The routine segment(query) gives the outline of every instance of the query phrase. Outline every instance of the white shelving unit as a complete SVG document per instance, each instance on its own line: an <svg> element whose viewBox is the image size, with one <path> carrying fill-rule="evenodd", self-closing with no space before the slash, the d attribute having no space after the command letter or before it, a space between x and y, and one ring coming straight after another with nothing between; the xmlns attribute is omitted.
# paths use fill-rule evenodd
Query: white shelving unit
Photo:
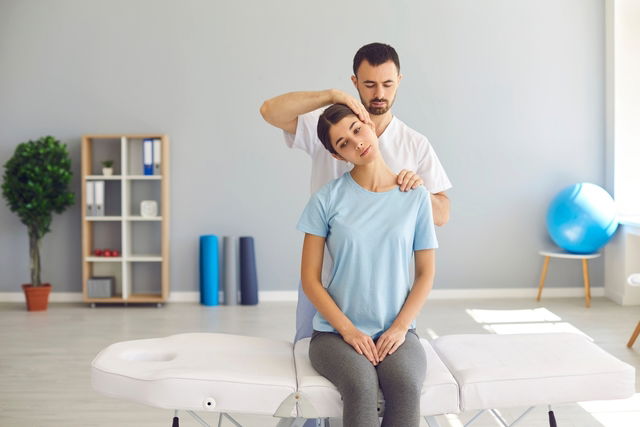
<svg viewBox="0 0 640 427"><path fill-rule="evenodd" d="M82 139L82 230L83 299L88 303L165 303L168 297L169 289L169 140L166 135L155 134L135 135L85 135ZM147 138L160 140L161 158L159 174L145 176L142 172L142 141ZM93 181L105 181L105 216L87 216L87 203L86 184ZM88 296L87 280L95 276L115 276L115 295L109 298L93 298ZM148 199L157 201L159 208L158 217L144 217L140 215L139 202ZM114 175L106 176L99 174L102 160L114 160ZM94 249L117 249L121 253L116 257L95 256Z"/></svg>

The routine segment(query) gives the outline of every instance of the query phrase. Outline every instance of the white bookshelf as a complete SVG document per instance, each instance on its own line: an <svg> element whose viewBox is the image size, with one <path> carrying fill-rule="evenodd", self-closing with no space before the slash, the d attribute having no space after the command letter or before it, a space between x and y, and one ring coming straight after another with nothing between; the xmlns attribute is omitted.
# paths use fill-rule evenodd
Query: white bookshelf
<svg viewBox="0 0 640 427"><path fill-rule="evenodd" d="M169 138L165 135L155 134L135 135L85 135L82 139L82 230L83 299L88 303L164 303L169 297ZM142 141L148 138L160 140L161 157L160 170L153 175L144 175L142 169ZM86 184L92 181L105 181L105 216L88 216L86 207L87 203ZM95 276L115 276L115 295L110 298L89 298L87 290L87 280ZM158 204L158 215L153 217L140 216L140 200L155 200ZM114 174L108 177L101 174L101 161L114 160ZM118 257L95 256L94 249L115 249L120 252Z"/></svg>

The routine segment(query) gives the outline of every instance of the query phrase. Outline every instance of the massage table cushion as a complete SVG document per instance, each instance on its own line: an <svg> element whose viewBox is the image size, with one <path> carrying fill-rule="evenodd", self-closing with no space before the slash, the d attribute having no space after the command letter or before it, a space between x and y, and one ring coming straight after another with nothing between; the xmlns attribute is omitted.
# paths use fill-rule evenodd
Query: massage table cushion
<svg viewBox="0 0 640 427"><path fill-rule="evenodd" d="M567 403L583 401L625 398L635 393L635 369L604 351L584 335L571 333L534 334L494 335L490 334L442 336L433 341L433 347L455 378L460 388L460 411L479 409L518 407Z"/></svg>

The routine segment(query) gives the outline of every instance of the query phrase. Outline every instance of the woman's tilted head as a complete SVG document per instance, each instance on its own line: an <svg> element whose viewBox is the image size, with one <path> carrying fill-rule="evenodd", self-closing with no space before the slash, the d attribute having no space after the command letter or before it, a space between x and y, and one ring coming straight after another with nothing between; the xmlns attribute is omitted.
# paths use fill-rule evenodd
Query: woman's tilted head
<svg viewBox="0 0 640 427"><path fill-rule="evenodd" d="M321 115L318 120L317 131L318 137L324 146L335 158L356 164L367 163L374 158L373 154L377 152L377 138L373 129L373 125L362 122L350 108L343 104L334 104L327 108Z"/></svg>
<svg viewBox="0 0 640 427"><path fill-rule="evenodd" d="M344 118L350 116L357 117L353 111L347 106L343 104L334 104L324 110L324 111L319 118L317 128L318 137L326 149L333 154L337 154L337 152L334 148L330 140L330 135L329 131L332 126L340 122Z"/></svg>

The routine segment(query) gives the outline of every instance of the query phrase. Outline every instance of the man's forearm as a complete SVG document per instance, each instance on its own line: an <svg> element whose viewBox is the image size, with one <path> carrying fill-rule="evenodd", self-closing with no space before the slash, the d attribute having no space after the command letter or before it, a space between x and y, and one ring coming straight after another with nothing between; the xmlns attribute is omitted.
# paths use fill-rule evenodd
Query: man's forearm
<svg viewBox="0 0 640 427"><path fill-rule="evenodd" d="M297 120L298 116L328 105L332 103L333 99L333 89L319 91L313 91L291 92L266 100L261 107L260 111L264 119L269 123L280 128L290 127L291 123Z"/></svg>
<svg viewBox="0 0 640 427"><path fill-rule="evenodd" d="M434 194L431 194L432 210L434 222L435 226L442 226L446 224L449 220L450 210L450 202L447 196L443 193L438 193Z"/></svg>

